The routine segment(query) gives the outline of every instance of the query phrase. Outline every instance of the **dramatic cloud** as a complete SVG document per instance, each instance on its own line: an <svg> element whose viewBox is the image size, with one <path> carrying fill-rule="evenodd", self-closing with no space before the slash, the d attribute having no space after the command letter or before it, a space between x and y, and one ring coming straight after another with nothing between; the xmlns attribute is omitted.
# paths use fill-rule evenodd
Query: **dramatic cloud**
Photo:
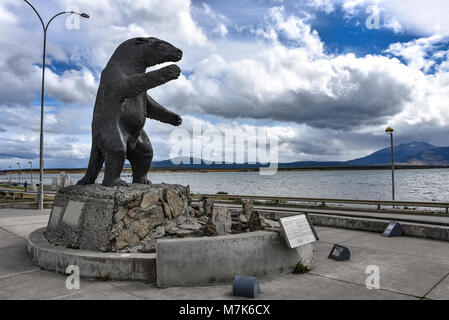
<svg viewBox="0 0 449 320"><path fill-rule="evenodd" d="M404 1L400 0L308 0L308 6L330 13L339 7L344 11L348 18L352 18L358 16L365 18L368 16L367 11L371 14L372 11L366 9L370 7L375 7L380 14L380 19L383 27L389 28L396 32L403 32L405 31L423 33L428 36L436 34L445 34L449 28L449 21L447 18L447 1L443 0L432 0L428 1L416 0L409 0L405 6ZM362 18L361 22L366 21Z"/></svg>
<svg viewBox="0 0 449 320"><path fill-rule="evenodd" d="M357 58L352 54L337 56L330 56L323 53L323 45L317 33L310 28L302 19L287 15L282 7L269 10L268 17L270 22L265 29L258 30L259 34L270 38L263 49L249 57L238 59L228 59L219 54L214 54L198 63L189 79L175 84L178 92L185 92L180 97L174 96L170 102L184 112L191 111L230 118L268 119L301 123L320 128L345 129L355 129L362 126L384 123L385 119L401 112L412 99L415 86L416 71L407 67L398 60L382 56L367 56L363 58ZM277 39L282 36L291 41L292 46L286 46Z"/></svg>
<svg viewBox="0 0 449 320"><path fill-rule="evenodd" d="M441 50L439 48L449 43L449 37L447 36L436 35L426 38L422 38L406 43L397 43L391 44L386 52L398 57L400 57L404 59L409 67L427 72L431 70L435 65L440 64L442 59L447 61L447 50Z"/></svg>
<svg viewBox="0 0 449 320"><path fill-rule="evenodd" d="M304 4L272 3L273 7L257 10L257 23L237 24L233 18L218 12L212 4L194 3L187 0L143 0L129 1L51 0L35 3L46 21L57 7L63 10L73 4L92 18L79 20L80 29L66 29L66 19L60 16L52 23L48 35L46 85L45 152L46 166L86 166L90 148L90 123L101 70L118 44L129 38L139 36L155 36L166 40L183 49L184 57L179 64L183 72L179 79L148 92L158 101L184 116L183 128L190 130L196 121L202 121L204 128L221 131L238 127L248 134L259 128L268 128L279 140L280 161L317 160L346 160L362 156L385 145L384 127L391 124L400 134L397 141L424 140L437 144L446 144L444 138L448 133L449 115L447 108L449 81L448 37L443 33L449 26L443 10L437 6L448 7L445 3L437 1L430 4L412 0L405 6L397 0L311 0ZM0 165L4 168L16 159L38 159L39 136L42 29L33 11L22 1L4 0L0 5L0 104ZM330 14L340 8L344 13L341 19L353 19L362 24L367 15L366 8L374 4L380 10L382 27L399 32L419 32L422 36L408 42L392 43L385 52L361 56L350 53L331 54L313 24L317 10ZM173 127L149 120L146 127L155 150L155 159L168 158L173 147L168 143Z"/></svg>

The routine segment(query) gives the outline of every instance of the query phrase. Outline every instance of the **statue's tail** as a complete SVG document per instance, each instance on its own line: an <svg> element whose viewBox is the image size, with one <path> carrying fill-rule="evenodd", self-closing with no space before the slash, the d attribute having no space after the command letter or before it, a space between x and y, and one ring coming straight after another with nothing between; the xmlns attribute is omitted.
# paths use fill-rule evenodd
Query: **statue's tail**
<svg viewBox="0 0 449 320"><path fill-rule="evenodd" d="M87 170L85 175L82 179L77 182L78 185L81 185L94 184L97 177L102 167L104 162L104 158L98 147L95 143L92 143L92 145L89 162Z"/></svg>

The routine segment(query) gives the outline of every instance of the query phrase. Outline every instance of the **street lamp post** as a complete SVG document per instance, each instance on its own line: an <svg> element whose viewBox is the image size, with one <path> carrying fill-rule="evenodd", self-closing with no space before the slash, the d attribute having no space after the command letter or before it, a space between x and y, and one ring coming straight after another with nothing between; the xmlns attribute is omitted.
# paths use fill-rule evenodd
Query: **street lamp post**
<svg viewBox="0 0 449 320"><path fill-rule="evenodd" d="M51 18L45 25L41 17L36 9L26 0L24 0L33 10L37 15L41 23L44 32L43 49L42 75L41 92L41 108L40 131L40 165L39 182L40 186L39 191L39 209L43 210L44 197L43 176L44 172L43 169L44 165L43 156L43 147L44 143L43 139L44 105L44 89L45 71L46 49L46 43L47 31L50 23L58 16L64 14L76 14L84 18L89 18L89 15L83 13L79 13L72 11L65 11L58 13Z"/></svg>
<svg viewBox="0 0 449 320"><path fill-rule="evenodd" d="M12 169L11 171L12 167L10 166L7 167L10 169L9 176L9 183L11 183L11 179L12 171L11 173Z"/></svg>
<svg viewBox="0 0 449 320"><path fill-rule="evenodd" d="M17 162L18 168L18 175L19 185L21 181L21 171L20 162Z"/></svg>
<svg viewBox="0 0 449 320"><path fill-rule="evenodd" d="M30 164L30 168L31 182L31 186L33 183L33 173L32 169L33 171L32 166L32 162L30 161L27 162Z"/></svg>
<svg viewBox="0 0 449 320"><path fill-rule="evenodd" d="M384 131L389 135L390 135L391 141L391 159L392 177L392 199L394 202L395 198L395 191L394 172L394 153L393 134L393 128L389 127Z"/></svg>

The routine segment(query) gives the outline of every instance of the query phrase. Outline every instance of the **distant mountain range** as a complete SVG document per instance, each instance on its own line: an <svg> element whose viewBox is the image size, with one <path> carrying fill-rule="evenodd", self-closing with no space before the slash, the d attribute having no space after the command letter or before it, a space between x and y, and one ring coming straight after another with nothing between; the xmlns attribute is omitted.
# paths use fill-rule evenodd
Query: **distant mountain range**
<svg viewBox="0 0 449 320"><path fill-rule="evenodd" d="M449 166L449 147L437 147L426 142L416 141L400 144L394 147L395 165L426 166ZM335 161L327 162L304 161L287 163L279 163L279 168L298 168L329 167L377 166L383 166L391 164L391 150L389 146L365 157L344 162ZM191 169L229 169L240 170L262 167L266 167L268 165L254 164L209 164L203 160L192 158L176 158L172 160L155 161L151 164L153 168L168 168Z"/></svg>
<svg viewBox="0 0 449 320"><path fill-rule="evenodd" d="M422 165L445 165L449 163L449 158L447 153L448 147L437 147L426 142L415 141L394 146L394 159L395 163L399 164ZM348 161L347 163L351 165L382 165L391 163L391 148L387 147L371 154L365 157ZM444 153L447 156L443 156Z"/></svg>

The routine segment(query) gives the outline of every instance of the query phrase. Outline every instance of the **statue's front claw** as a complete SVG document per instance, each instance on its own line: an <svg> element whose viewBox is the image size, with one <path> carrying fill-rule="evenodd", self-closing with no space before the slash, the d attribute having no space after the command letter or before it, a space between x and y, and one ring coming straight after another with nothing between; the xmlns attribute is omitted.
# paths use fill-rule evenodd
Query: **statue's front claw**
<svg viewBox="0 0 449 320"><path fill-rule="evenodd" d="M160 73L162 73L163 77L168 81L177 79L180 75L181 74L181 70L179 67L179 66L173 64L159 69Z"/></svg>
<svg viewBox="0 0 449 320"><path fill-rule="evenodd" d="M182 123L182 119L179 115L175 114L171 115L170 116L166 122L174 126L180 126Z"/></svg>
<svg viewBox="0 0 449 320"><path fill-rule="evenodd" d="M180 126L182 123L182 118L178 115L176 115L175 120L173 124L175 126Z"/></svg>

